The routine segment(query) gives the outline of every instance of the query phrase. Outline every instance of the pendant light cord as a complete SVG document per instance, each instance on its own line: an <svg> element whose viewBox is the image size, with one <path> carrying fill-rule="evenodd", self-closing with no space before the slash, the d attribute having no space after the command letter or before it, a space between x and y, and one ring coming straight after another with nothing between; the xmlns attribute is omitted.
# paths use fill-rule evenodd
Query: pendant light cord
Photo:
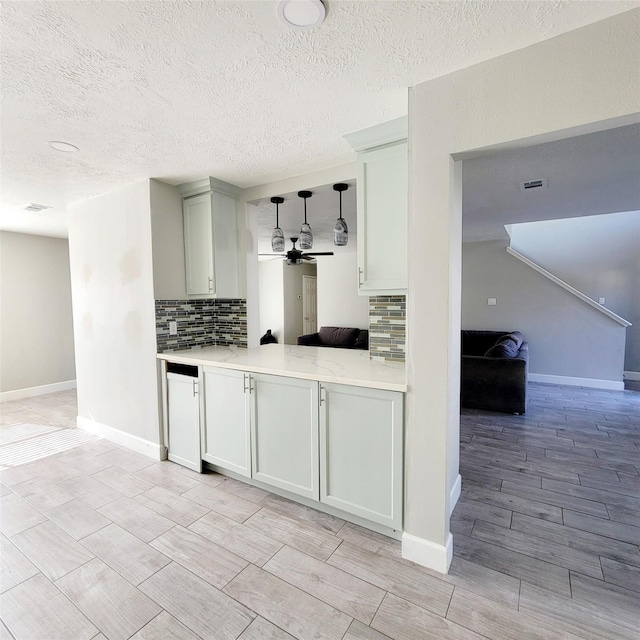
<svg viewBox="0 0 640 640"><path fill-rule="evenodd" d="M305 197L304 200L304 223L307 224L307 197Z"/></svg>

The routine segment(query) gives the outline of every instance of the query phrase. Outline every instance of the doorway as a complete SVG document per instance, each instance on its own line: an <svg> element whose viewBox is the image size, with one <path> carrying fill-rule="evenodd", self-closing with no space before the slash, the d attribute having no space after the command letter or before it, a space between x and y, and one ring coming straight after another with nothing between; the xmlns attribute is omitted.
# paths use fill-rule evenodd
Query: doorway
<svg viewBox="0 0 640 640"><path fill-rule="evenodd" d="M317 276L303 275L303 297L302 301L303 323L303 334L309 334L317 332Z"/></svg>

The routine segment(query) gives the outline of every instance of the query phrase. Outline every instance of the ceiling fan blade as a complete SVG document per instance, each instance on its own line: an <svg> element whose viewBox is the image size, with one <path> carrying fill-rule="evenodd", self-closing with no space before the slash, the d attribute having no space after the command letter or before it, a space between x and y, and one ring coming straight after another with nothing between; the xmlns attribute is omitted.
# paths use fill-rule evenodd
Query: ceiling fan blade
<svg viewBox="0 0 640 640"><path fill-rule="evenodd" d="M330 255L334 255L334 253L332 252L306 252L302 255L305 256L311 256Z"/></svg>
<svg viewBox="0 0 640 640"><path fill-rule="evenodd" d="M258 253L259 256L264 256L283 257L287 255L284 253Z"/></svg>

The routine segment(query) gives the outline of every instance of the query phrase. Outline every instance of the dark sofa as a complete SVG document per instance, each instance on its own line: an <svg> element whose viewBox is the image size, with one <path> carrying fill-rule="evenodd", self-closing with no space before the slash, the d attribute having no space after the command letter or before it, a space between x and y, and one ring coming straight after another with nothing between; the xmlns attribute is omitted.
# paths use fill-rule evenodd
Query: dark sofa
<svg viewBox="0 0 640 640"><path fill-rule="evenodd" d="M369 348L368 339L368 330L362 330L357 328L337 327L332 327L324 326L316 333L298 336L297 341L297 345L332 347L337 348L360 349L366 350Z"/></svg>
<svg viewBox="0 0 640 640"><path fill-rule="evenodd" d="M461 407L474 408L501 412L521 414L525 413L527 402L528 354L528 343L523 341L520 332L496 331L483 331L463 330L461 337Z"/></svg>

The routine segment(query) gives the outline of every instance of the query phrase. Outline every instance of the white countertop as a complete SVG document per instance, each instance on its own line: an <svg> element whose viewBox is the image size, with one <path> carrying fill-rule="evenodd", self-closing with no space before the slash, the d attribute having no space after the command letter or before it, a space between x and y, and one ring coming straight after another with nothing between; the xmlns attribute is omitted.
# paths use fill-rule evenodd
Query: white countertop
<svg viewBox="0 0 640 640"><path fill-rule="evenodd" d="M158 354L159 359L182 364L215 366L256 373L260 373L379 389L405 392L407 389L404 363L379 361L370 359L368 351L319 347L270 344L248 349L234 347L205 347Z"/></svg>

